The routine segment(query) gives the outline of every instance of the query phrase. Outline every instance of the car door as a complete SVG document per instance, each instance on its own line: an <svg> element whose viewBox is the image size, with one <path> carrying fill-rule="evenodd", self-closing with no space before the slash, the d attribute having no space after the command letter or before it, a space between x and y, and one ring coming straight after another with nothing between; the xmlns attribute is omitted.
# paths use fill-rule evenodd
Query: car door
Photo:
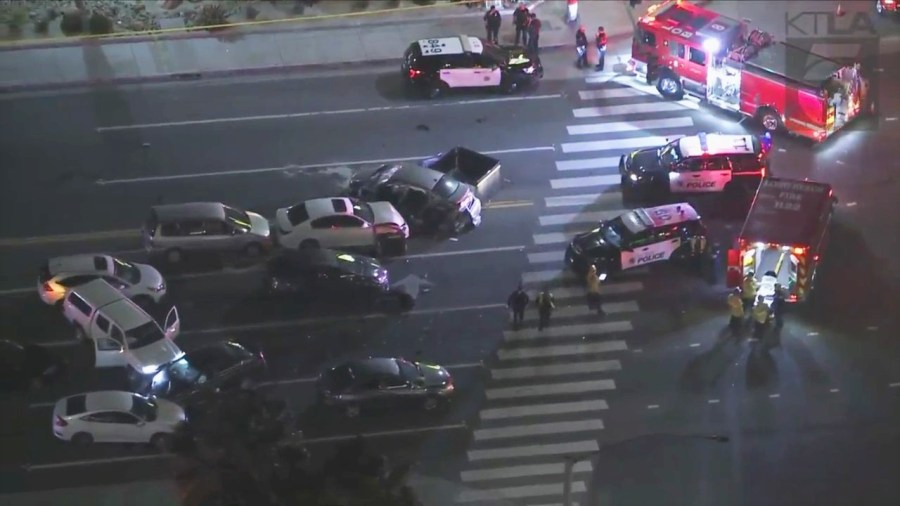
<svg viewBox="0 0 900 506"><path fill-rule="evenodd" d="M131 413L120 411L116 411L107 413L111 432L115 435L117 442L138 443L148 442L149 438L147 431L147 424L135 415Z"/></svg>
<svg viewBox="0 0 900 506"><path fill-rule="evenodd" d="M722 192L727 184L732 180L732 170L728 159L724 156L715 156L706 159L702 169L703 175L702 179L703 183L703 191L710 192Z"/></svg>
<svg viewBox="0 0 900 506"><path fill-rule="evenodd" d="M475 64L471 54L463 53L464 54L447 55L444 66L440 71L440 78L452 88L460 88L471 87L480 85L475 73Z"/></svg>
<svg viewBox="0 0 900 506"><path fill-rule="evenodd" d="M623 270L635 268L665 260L671 255L673 245L667 236L660 234L659 230L648 230L639 235L631 244L629 248L621 250L621 264Z"/></svg>
<svg viewBox="0 0 900 506"><path fill-rule="evenodd" d="M129 290L132 287L125 281L110 275L103 275L102 279L118 290L125 292Z"/></svg>
<svg viewBox="0 0 900 506"><path fill-rule="evenodd" d="M235 238L232 228L223 221L215 219L203 220L203 228L205 249L218 252L240 249L242 243L239 238Z"/></svg>
<svg viewBox="0 0 900 506"><path fill-rule="evenodd" d="M674 170L669 172L670 191L674 194L687 193L696 193L706 191L705 186L704 160L699 158L690 158L682 162L675 166Z"/></svg>
<svg viewBox="0 0 900 506"><path fill-rule="evenodd" d="M478 82L477 86L490 87L500 86L502 77L502 71L498 64L486 55L482 54L473 55L475 63L474 74L475 78Z"/></svg>
<svg viewBox="0 0 900 506"><path fill-rule="evenodd" d="M403 406L409 402L411 395L410 385L399 376L387 375L380 377L378 387L381 393L382 400L377 409L394 409Z"/></svg>
<svg viewBox="0 0 900 506"><path fill-rule="evenodd" d="M92 339L95 350L95 366L99 368L116 367L123 367L127 365L126 355L127 349L123 333L115 324L111 322L102 314L98 314L94 321L92 329Z"/></svg>
<svg viewBox="0 0 900 506"><path fill-rule="evenodd" d="M306 239L312 239L318 241L321 247L330 248L339 248L344 246L343 241L346 240L341 234L338 226L339 224L338 216L326 216L313 220L310 224L309 233L300 238L300 243Z"/></svg>
<svg viewBox="0 0 900 506"><path fill-rule="evenodd" d="M368 248L374 245L375 241L375 234L374 227L360 218L352 215L341 215L335 217L338 229L337 233L341 236L340 242L342 247L349 248Z"/></svg>
<svg viewBox="0 0 900 506"><path fill-rule="evenodd" d="M114 416L115 412L97 412L82 417L78 420L81 426L79 431L83 431L91 434L95 442L121 442Z"/></svg>
<svg viewBox="0 0 900 506"><path fill-rule="evenodd" d="M174 305L167 314L164 327L164 334L166 338L174 341L180 333L180 317L176 307Z"/></svg>

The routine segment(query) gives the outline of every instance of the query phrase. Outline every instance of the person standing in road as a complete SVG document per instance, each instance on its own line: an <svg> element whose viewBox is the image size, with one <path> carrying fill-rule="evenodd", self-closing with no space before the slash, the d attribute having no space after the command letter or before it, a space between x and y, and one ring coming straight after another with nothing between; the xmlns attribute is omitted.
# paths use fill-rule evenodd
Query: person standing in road
<svg viewBox="0 0 900 506"><path fill-rule="evenodd" d="M521 46L528 46L528 33L527 28L530 17L530 14L528 9L524 3L520 3L514 12L513 16L513 20L515 28L515 44L520 46L520 39L521 41Z"/></svg>
<svg viewBox="0 0 900 506"><path fill-rule="evenodd" d="M736 334L739 331L744 320L744 305L741 296L741 292L740 288L736 288L726 297L730 312L730 317L729 326L732 332Z"/></svg>
<svg viewBox="0 0 900 506"><path fill-rule="evenodd" d="M502 21L500 12L492 5L484 17L488 41L499 45L499 31Z"/></svg>
<svg viewBox="0 0 900 506"><path fill-rule="evenodd" d="M591 265L586 276L587 298L587 305L590 310L596 310L597 314L602 317L605 314L602 308L601 285L601 280L596 267L597 266Z"/></svg>
<svg viewBox="0 0 900 506"><path fill-rule="evenodd" d="M742 289L742 295L745 313L749 313L756 298L758 283L755 278L755 274L752 270L743 278Z"/></svg>
<svg viewBox="0 0 900 506"><path fill-rule="evenodd" d="M764 297L761 295L757 297L756 303L752 309L752 316L754 323L754 337L761 340L764 335L769 318L769 307L765 302Z"/></svg>
<svg viewBox="0 0 900 506"><path fill-rule="evenodd" d="M530 20L528 26L528 51L532 56L537 56L539 51L539 42L540 32L542 25L541 21L537 17L536 13L530 13Z"/></svg>
<svg viewBox="0 0 900 506"><path fill-rule="evenodd" d="M524 320L524 313L530 299L528 295L523 288L521 282L518 287L508 298L507 305L512 314L512 321L513 329L516 331Z"/></svg>
<svg viewBox="0 0 900 506"><path fill-rule="evenodd" d="M771 309L776 329L780 329L783 327L784 319L783 321L786 302L783 288L780 283L776 283L774 288L775 288L774 298L771 305Z"/></svg>
<svg viewBox="0 0 900 506"><path fill-rule="evenodd" d="M554 298L548 287L545 286L537 297L536 302L539 314L539 321L538 330L540 331L549 326L552 313L555 306Z"/></svg>
<svg viewBox="0 0 900 506"><path fill-rule="evenodd" d="M598 53L598 63L596 67L596 71L603 71L605 66L605 58L607 42L608 38L604 28L605 27L601 26L598 29L595 39L595 41Z"/></svg>
<svg viewBox="0 0 900 506"><path fill-rule="evenodd" d="M580 69L588 66L587 49L588 40L587 39L584 26L580 26L576 32L575 36L576 54L577 55L576 66Z"/></svg>

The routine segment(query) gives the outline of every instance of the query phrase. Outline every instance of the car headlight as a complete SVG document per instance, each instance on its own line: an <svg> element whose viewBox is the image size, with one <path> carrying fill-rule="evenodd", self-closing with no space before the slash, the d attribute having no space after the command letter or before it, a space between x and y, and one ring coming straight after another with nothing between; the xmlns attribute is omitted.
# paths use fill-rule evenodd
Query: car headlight
<svg viewBox="0 0 900 506"><path fill-rule="evenodd" d="M156 292L160 292L166 289L166 285L165 282L160 282L160 284L155 287L151 287L151 291Z"/></svg>
<svg viewBox="0 0 900 506"><path fill-rule="evenodd" d="M629 175L629 179L634 182L638 181L639 177L638 175L634 173L630 173Z"/></svg>
<svg viewBox="0 0 900 506"><path fill-rule="evenodd" d="M146 375L154 374L155 373L159 370L159 366L151 365L149 366L144 366L141 370L142 373Z"/></svg>
<svg viewBox="0 0 900 506"><path fill-rule="evenodd" d="M523 72L527 74L530 74L534 73L535 69L534 65L530 67L527 67L523 69Z"/></svg>

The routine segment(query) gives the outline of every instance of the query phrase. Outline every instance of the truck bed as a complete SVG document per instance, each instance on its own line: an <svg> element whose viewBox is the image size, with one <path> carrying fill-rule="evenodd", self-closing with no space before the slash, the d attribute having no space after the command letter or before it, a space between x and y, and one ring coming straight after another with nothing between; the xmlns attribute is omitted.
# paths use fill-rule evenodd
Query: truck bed
<svg viewBox="0 0 900 506"><path fill-rule="evenodd" d="M481 198L488 198L498 191L501 182L500 175L500 163L497 159L463 147L456 147L448 151L423 161L422 165L426 167L443 173L474 187Z"/></svg>

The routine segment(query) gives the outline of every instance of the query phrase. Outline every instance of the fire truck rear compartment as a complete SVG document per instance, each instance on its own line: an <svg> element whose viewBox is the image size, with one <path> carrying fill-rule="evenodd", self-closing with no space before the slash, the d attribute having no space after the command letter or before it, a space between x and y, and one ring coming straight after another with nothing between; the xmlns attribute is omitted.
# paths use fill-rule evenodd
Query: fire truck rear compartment
<svg viewBox="0 0 900 506"><path fill-rule="evenodd" d="M755 277L761 284L758 294L766 297L767 302L771 302L771 297L774 293L774 284L778 283L792 293L796 282L798 259L790 250L773 246L755 248L748 251L744 259L745 274L752 269L755 273ZM770 282L770 278L774 273L775 283Z"/></svg>

